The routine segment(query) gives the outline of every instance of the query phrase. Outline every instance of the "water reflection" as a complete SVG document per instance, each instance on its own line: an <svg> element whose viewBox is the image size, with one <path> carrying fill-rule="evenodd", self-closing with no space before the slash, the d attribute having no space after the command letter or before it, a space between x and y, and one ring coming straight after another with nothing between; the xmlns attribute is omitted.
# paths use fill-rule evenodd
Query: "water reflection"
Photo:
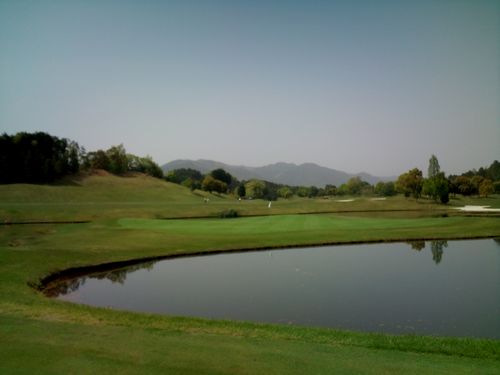
<svg viewBox="0 0 500 375"><path fill-rule="evenodd" d="M103 307L162 314L278 323L287 322L298 324L392 333L409 333L500 338L499 244L490 240L472 240L468 241L415 241L411 243L389 243L318 247L187 257L143 264L89 275L73 275L74 279L57 285L50 294L63 300Z"/></svg>
<svg viewBox="0 0 500 375"><path fill-rule="evenodd" d="M448 241L444 240L434 240L429 242L430 244L433 261L438 264L442 261L443 253L443 248L448 247ZM425 248L425 241L419 240L414 241L407 241L406 243L410 245L411 249L416 251L420 251Z"/></svg>
<svg viewBox="0 0 500 375"><path fill-rule="evenodd" d="M81 276L77 278L65 280L62 280L50 285L44 290L44 294L49 297L56 297L74 292L84 285L87 279L95 279L102 280L107 279L113 283L117 283L123 285L126 280L128 274L140 270L152 271L156 262L152 261L117 269L98 273L90 274L86 276Z"/></svg>
<svg viewBox="0 0 500 375"><path fill-rule="evenodd" d="M448 247L448 245L447 241L443 240L438 240L434 241L431 241L431 250L433 257L434 263L438 264L441 262L443 254L443 249L444 247Z"/></svg>
<svg viewBox="0 0 500 375"><path fill-rule="evenodd" d="M418 240L414 241L409 241L405 242L408 243L411 247L412 250L420 251L425 248L425 241L421 240Z"/></svg>
<svg viewBox="0 0 500 375"><path fill-rule="evenodd" d="M76 291L86 283L87 279L109 280L113 283L122 285L125 283L128 274L143 269L149 272L153 269L156 262L152 261L108 271L90 274L85 276L79 276L71 279L61 280L50 285L44 290L44 294L49 297L57 297L61 295L66 295ZM441 263L444 253L443 248L448 247L448 241L444 240L434 240L429 242L433 261L437 264ZM426 242L422 240L416 240L414 241L406 241L412 250L420 252L426 247ZM495 239L495 242L500 245L500 239ZM273 252L269 251L269 256L273 257Z"/></svg>

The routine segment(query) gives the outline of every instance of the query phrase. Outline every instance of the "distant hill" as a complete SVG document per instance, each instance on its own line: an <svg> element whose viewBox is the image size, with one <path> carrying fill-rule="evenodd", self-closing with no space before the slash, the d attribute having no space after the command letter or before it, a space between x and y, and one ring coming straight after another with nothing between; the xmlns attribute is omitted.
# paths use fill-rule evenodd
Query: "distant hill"
<svg viewBox="0 0 500 375"><path fill-rule="evenodd" d="M348 181L351 177L358 176L365 181L373 184L379 181L395 180L395 177L378 177L365 173L353 174L325 167L312 163L306 163L299 165L281 162L260 167L235 166L211 160L184 160L178 159L163 165L162 168L165 173L175 169L184 168L189 168L197 170L205 174L217 168L222 168L240 180L246 180L254 178L260 179L276 183L285 184L293 186L313 186L322 187L329 183L338 186Z"/></svg>

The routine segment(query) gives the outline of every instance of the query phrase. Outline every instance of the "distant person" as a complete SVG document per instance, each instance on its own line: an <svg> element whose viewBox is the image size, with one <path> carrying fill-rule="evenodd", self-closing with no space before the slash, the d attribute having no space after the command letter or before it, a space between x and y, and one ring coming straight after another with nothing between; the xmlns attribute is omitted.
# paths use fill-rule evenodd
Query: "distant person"
<svg viewBox="0 0 500 375"><path fill-rule="evenodd" d="M272 208L271 207L272 202L270 201L269 200L268 207L268 208Z"/></svg>

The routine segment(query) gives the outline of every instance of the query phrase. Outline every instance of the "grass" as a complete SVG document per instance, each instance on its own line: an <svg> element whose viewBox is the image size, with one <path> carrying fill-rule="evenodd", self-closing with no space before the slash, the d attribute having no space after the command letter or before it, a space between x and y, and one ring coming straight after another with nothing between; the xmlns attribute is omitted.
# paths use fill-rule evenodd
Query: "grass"
<svg viewBox="0 0 500 375"><path fill-rule="evenodd" d="M0 187L0 220L23 221L92 220L87 224L0 225L0 372L5 373L99 373L103 372L138 373L419 373L498 373L500 369L500 342L494 340L385 335L300 327L175 317L141 314L82 306L48 299L27 285L53 272L71 267L139 258L209 251L277 246L427 238L459 238L481 236L500 236L499 219L495 217L439 216L444 207L427 202L417 202L398 197L383 201L360 199L346 203L324 200L297 199L273 203L269 210L266 203L258 200L238 202L228 197L211 196L207 205L201 196L181 187L144 177L89 176L70 184L57 186L9 185ZM228 219L157 220L160 217L192 217L213 215L231 207L246 215L269 215ZM491 198L491 205L498 205L497 198Z"/></svg>

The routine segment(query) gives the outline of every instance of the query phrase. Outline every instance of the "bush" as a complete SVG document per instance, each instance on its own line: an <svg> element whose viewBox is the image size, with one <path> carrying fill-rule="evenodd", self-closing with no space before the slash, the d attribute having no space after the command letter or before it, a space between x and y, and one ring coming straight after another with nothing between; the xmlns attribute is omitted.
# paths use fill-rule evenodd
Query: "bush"
<svg viewBox="0 0 500 375"><path fill-rule="evenodd" d="M238 217L238 213L237 211L233 209L228 209L230 210L225 210L220 213L219 216L221 218L236 218Z"/></svg>

